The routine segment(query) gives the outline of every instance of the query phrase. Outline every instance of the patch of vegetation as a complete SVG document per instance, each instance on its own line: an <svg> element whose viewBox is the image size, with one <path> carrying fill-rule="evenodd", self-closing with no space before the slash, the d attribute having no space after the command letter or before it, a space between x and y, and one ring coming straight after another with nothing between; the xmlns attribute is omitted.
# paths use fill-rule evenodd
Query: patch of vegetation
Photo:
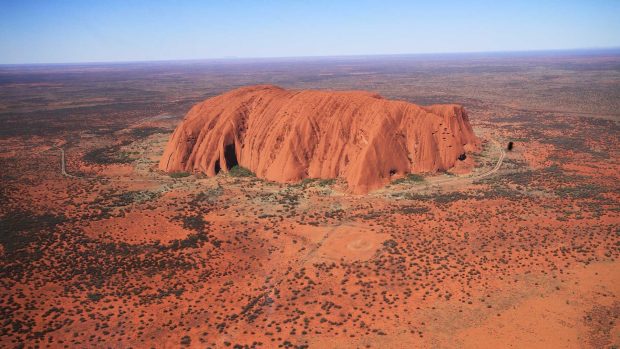
<svg viewBox="0 0 620 349"><path fill-rule="evenodd" d="M398 249L398 244L395 240L391 239L383 242L383 245L386 251L390 254L396 254L394 255L400 254L399 250Z"/></svg>
<svg viewBox="0 0 620 349"><path fill-rule="evenodd" d="M193 197L190 203L193 207L197 206L203 203L211 204L215 202L218 197L223 194L223 189L220 185L218 187L205 190L198 193Z"/></svg>
<svg viewBox="0 0 620 349"><path fill-rule="evenodd" d="M161 289L157 289L155 293L146 294L142 296L140 300L140 304L149 304L155 302L160 301L165 298L174 296L178 299L186 291L184 287L176 285Z"/></svg>
<svg viewBox="0 0 620 349"><path fill-rule="evenodd" d="M205 228L209 223L210 222L205 221L202 215L198 214L190 216L184 216L178 217L182 222L184 228L190 230L192 230L200 232L204 230Z"/></svg>
<svg viewBox="0 0 620 349"><path fill-rule="evenodd" d="M295 192L290 189L298 185L290 186L282 192L277 194L274 198L274 201L283 206L288 211L296 209L299 204L300 197L299 193Z"/></svg>
<svg viewBox="0 0 620 349"><path fill-rule="evenodd" d="M105 165L114 164L125 164L130 163L134 160L130 157L130 153L126 152L120 151L120 145L112 145L114 146L109 146L92 150L86 153L83 158L86 161L90 163Z"/></svg>
<svg viewBox="0 0 620 349"><path fill-rule="evenodd" d="M472 184L487 184L492 185L503 182L510 183L522 186L532 186L538 177L542 175L540 170L534 171L527 169L523 170L519 170L503 174L501 177L493 177L493 176L475 180ZM515 165L515 167L526 167L518 162L512 161L505 161L506 165Z"/></svg>
<svg viewBox="0 0 620 349"><path fill-rule="evenodd" d="M398 196L410 200L429 201L433 201L439 204L446 204L461 200L475 198L469 195L459 192L451 192L449 193L439 193L430 195L426 195L414 193L394 194L394 196Z"/></svg>
<svg viewBox="0 0 620 349"><path fill-rule="evenodd" d="M168 175L172 178L181 178L190 176L190 173L188 172L173 172Z"/></svg>
<svg viewBox="0 0 620 349"><path fill-rule="evenodd" d="M496 199L501 198L509 200L517 200L523 198L523 194L520 191L512 189L508 186L495 183L490 186L491 187L480 195L475 196L475 198L481 200L492 199Z"/></svg>
<svg viewBox="0 0 620 349"><path fill-rule="evenodd" d="M381 218L383 215L383 213L379 211L368 211L367 213L363 213L352 216L355 218L361 218L365 220L375 220Z"/></svg>
<svg viewBox="0 0 620 349"><path fill-rule="evenodd" d="M421 175L409 173L405 177L397 179L392 182L392 184L406 184L419 183L424 181L424 177Z"/></svg>
<svg viewBox="0 0 620 349"><path fill-rule="evenodd" d="M111 196L111 206L116 206L116 207L129 205L133 203L138 203L155 200L159 195L157 192L147 191L129 191L118 194Z"/></svg>
<svg viewBox="0 0 620 349"><path fill-rule="evenodd" d="M317 181L317 185L320 187L325 187L333 185L336 183L336 179L320 179Z"/></svg>
<svg viewBox="0 0 620 349"><path fill-rule="evenodd" d="M103 298L104 296L102 294L98 293L88 293L87 298L88 296L88 299L94 302L96 302Z"/></svg>
<svg viewBox="0 0 620 349"><path fill-rule="evenodd" d="M0 242L7 252L15 252L26 248L31 244L43 238L41 234L45 231L50 231L59 224L64 223L67 219L63 216L49 214L37 215L31 212L23 211L14 211L6 213L0 220Z"/></svg>
<svg viewBox="0 0 620 349"><path fill-rule="evenodd" d="M189 346L191 343L191 337L186 335L181 338L180 344L185 346Z"/></svg>
<svg viewBox="0 0 620 349"><path fill-rule="evenodd" d="M398 245L398 243L392 239L382 242L385 247L394 248Z"/></svg>
<svg viewBox="0 0 620 349"><path fill-rule="evenodd" d="M135 138L146 138L154 134L161 133L165 133L169 132L167 130L163 128L153 127L142 127L140 128L135 128L131 130L131 135Z"/></svg>
<svg viewBox="0 0 620 349"><path fill-rule="evenodd" d="M250 170L240 166L235 165L229 170L228 174L233 177L256 177L254 173L250 171Z"/></svg>
<svg viewBox="0 0 620 349"><path fill-rule="evenodd" d="M429 212L430 210L429 208L422 206L406 206L408 207L403 207L401 208L401 212L404 214L409 214L407 215L414 214L421 214Z"/></svg>
<svg viewBox="0 0 620 349"><path fill-rule="evenodd" d="M471 198L469 195L458 192L454 192L452 193L444 193L437 195L433 196L432 199L436 202L440 204L445 204L457 201L469 199Z"/></svg>
<svg viewBox="0 0 620 349"><path fill-rule="evenodd" d="M587 154L597 159L602 160L609 159L610 155L606 152L591 148L583 134L579 134L577 135L568 135L552 137L545 137L544 135L540 137L541 142L553 145L557 149L561 151L550 156L550 159L562 161L566 153L574 152Z"/></svg>
<svg viewBox="0 0 620 349"><path fill-rule="evenodd" d="M13 210L6 213L0 220L0 243L4 251L0 256L3 263L0 263L0 279L6 279L21 280L31 273L30 265L42 259L46 249L53 240L54 233L58 226L67 221L67 218L61 215L56 215L48 214L38 215L32 212L19 210Z"/></svg>
<svg viewBox="0 0 620 349"><path fill-rule="evenodd" d="M171 241L170 245L170 249L175 250L189 248L196 248L202 246L202 244L209 241L209 237L206 233L200 232L198 233L193 233L188 235L185 239L179 240L179 239Z"/></svg>
<svg viewBox="0 0 620 349"><path fill-rule="evenodd" d="M295 184L291 185L291 187L298 187L304 188L310 185L316 181L318 179L312 178L304 178L299 182Z"/></svg>
<svg viewBox="0 0 620 349"><path fill-rule="evenodd" d="M337 179L330 179L310 178L305 178L299 182L291 186L294 187L300 188L304 189L310 186L327 187L332 185L336 183Z"/></svg>
<svg viewBox="0 0 620 349"><path fill-rule="evenodd" d="M585 184L571 187L562 187L555 190L556 194L561 197L568 197L572 199L581 199L598 198L601 193L605 192L604 188L593 184Z"/></svg>

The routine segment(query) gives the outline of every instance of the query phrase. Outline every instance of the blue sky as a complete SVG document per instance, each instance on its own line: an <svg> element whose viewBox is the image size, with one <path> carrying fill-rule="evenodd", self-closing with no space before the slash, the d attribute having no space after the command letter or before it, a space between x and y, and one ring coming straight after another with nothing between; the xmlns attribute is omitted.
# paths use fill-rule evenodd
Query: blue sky
<svg viewBox="0 0 620 349"><path fill-rule="evenodd" d="M135 0L115 1L0 0L0 63L43 63L193 59L236 57L270 57L464 52L537 50L585 48L620 47L620 0L605 0L470 1L372 1L368 0L344 1L259 1L177 1Z"/></svg>

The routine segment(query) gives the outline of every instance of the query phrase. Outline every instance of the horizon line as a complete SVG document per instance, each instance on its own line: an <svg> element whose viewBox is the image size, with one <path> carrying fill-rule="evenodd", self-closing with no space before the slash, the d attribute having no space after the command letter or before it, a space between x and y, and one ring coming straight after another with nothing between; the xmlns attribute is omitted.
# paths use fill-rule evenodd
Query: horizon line
<svg viewBox="0 0 620 349"><path fill-rule="evenodd" d="M343 58L362 58L385 57L426 56L445 56L499 54L525 54L548 53L562 53L600 51L617 51L620 55L620 46L608 46L606 47L590 47L568 48L537 49L515 50L483 51L456 51L434 52L406 53L387 53L365 54L345 54L323 55L277 56L229 56L205 58L158 59L113 60L89 61L47 62L3 63L0 63L0 67L33 66L90 65L157 63L209 62L246 61L291 60Z"/></svg>

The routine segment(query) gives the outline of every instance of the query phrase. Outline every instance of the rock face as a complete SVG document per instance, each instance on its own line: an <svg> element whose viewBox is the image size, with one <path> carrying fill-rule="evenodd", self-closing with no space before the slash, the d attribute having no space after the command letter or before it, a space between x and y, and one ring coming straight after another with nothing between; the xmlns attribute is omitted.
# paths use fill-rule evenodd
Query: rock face
<svg viewBox="0 0 620 349"><path fill-rule="evenodd" d="M424 107L402 101L387 100L378 95L366 92L306 91L286 90L275 86L262 85L240 88L207 100L194 106L175 130L165 149L159 165L160 170L171 172L183 171L204 173L211 177L236 165L247 168L261 178L279 182L294 182L306 178L345 178L352 193L364 193L389 183L390 179L409 173L435 172L452 168L462 155L477 148L479 143L470 126L466 111L460 105L435 105Z"/></svg>

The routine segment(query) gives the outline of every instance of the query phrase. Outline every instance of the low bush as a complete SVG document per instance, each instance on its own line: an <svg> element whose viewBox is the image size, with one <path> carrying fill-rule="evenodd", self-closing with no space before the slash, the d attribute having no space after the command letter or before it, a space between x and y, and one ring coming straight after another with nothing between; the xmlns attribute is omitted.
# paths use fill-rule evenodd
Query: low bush
<svg viewBox="0 0 620 349"><path fill-rule="evenodd" d="M397 179L392 182L394 184L405 184L410 183L423 182L425 178L421 175L409 173L405 177Z"/></svg>
<svg viewBox="0 0 620 349"><path fill-rule="evenodd" d="M170 177L175 178L181 178L190 176L190 173L186 172L173 172L169 174Z"/></svg>
<svg viewBox="0 0 620 349"><path fill-rule="evenodd" d="M233 166L229 171L229 175L233 177L255 177L255 174L249 170L243 167L239 166Z"/></svg>

